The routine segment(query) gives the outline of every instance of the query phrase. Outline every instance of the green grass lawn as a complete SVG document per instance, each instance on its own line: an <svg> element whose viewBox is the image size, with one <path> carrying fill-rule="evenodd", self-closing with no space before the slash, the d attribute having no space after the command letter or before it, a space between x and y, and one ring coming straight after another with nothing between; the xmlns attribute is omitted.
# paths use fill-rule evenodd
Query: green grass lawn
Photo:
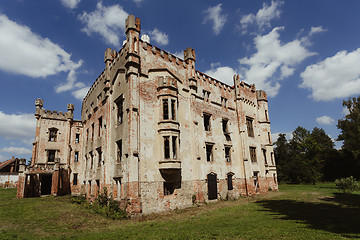
<svg viewBox="0 0 360 240"><path fill-rule="evenodd" d="M201 206L158 214L154 214L134 219L122 220L112 220L92 213L82 205L70 203L71 196L16 199L16 189L0 189L0 239L142 239L307 239L343 239L360 238L360 192L353 194L341 194L336 191L333 183L313 185L280 185L280 192L271 192L267 194L246 198L241 198L236 201L222 201Z"/></svg>

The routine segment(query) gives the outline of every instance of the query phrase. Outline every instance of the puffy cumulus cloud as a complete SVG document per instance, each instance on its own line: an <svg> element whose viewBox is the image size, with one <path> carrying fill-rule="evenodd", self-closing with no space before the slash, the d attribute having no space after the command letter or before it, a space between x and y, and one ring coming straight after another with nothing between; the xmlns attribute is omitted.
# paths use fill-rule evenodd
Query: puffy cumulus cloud
<svg viewBox="0 0 360 240"><path fill-rule="evenodd" d="M36 120L33 114L7 114L1 111L0 112L0 137L7 139L18 140L24 141L25 140L34 139L35 133L36 124Z"/></svg>
<svg viewBox="0 0 360 240"><path fill-rule="evenodd" d="M327 29L325 29L321 26L316 26L318 27L311 27L311 29L309 33L309 36L311 36L317 33L319 33L327 31Z"/></svg>
<svg viewBox="0 0 360 240"><path fill-rule="evenodd" d="M305 71L301 73L302 83L299 87L309 89L311 92L311 97L317 101L329 101L338 98L343 98L354 95L360 94L360 48L359 48L351 52L341 51L335 55L317 63L306 67Z"/></svg>
<svg viewBox="0 0 360 240"><path fill-rule="evenodd" d="M211 7L204 11L205 15L203 23L210 21L213 23L213 27L212 28L216 36L217 35L218 35L222 29L225 23L226 23L227 17L225 14L222 14L222 7L221 9L222 4L221 3L213 7Z"/></svg>
<svg viewBox="0 0 360 240"><path fill-rule="evenodd" d="M234 85L233 78L234 75L236 75L236 71L230 67L225 66L223 67L214 67L218 64L212 64L212 68L209 70L205 71L205 75L206 74L229 85L232 86Z"/></svg>
<svg viewBox="0 0 360 240"><path fill-rule="evenodd" d="M74 72L82 63L81 59L77 64L71 60L71 54L68 53L59 46L46 38L43 38L34 33L26 26L21 25L11 20L6 16L0 14L0 51L2 56L0 59L0 69L4 71L36 78L42 77L42 78L62 72ZM14 49L16 49L16 54L14 54Z"/></svg>
<svg viewBox="0 0 360 240"><path fill-rule="evenodd" d="M254 42L257 52L250 57L246 57L239 59L241 76L247 83L255 83L256 87L267 91L269 97L276 96L280 88L280 84L279 81L292 75L295 70L295 66L301 62L306 58L315 54L307 50L301 40L297 39L283 44L280 40L280 36L279 31L284 29L284 27L276 27L268 34L255 37Z"/></svg>
<svg viewBox="0 0 360 240"><path fill-rule="evenodd" d="M251 25L255 24L261 30L262 30L266 27L271 27L270 23L272 19L279 18L282 12L279 10L280 6L284 3L281 1L272 1L270 7L268 4L264 3L262 8L255 14L250 14L242 16L240 22L242 30L243 28L243 33L246 33L248 26Z"/></svg>
<svg viewBox="0 0 360 240"><path fill-rule="evenodd" d="M2 147L4 148L0 148L0 152L5 152L13 154L14 156L18 155L27 154L31 154L32 152L32 150L27 148L21 147Z"/></svg>
<svg viewBox="0 0 360 240"><path fill-rule="evenodd" d="M86 95L90 88L91 87L85 87L81 88L77 90L72 92L72 95L77 99L82 100Z"/></svg>
<svg viewBox="0 0 360 240"><path fill-rule="evenodd" d="M335 123L335 120L328 116L322 116L317 118L316 117L316 121L318 124L325 125L331 125Z"/></svg>
<svg viewBox="0 0 360 240"><path fill-rule="evenodd" d="M153 40L158 44L162 46L164 46L168 44L169 42L168 36L167 34L160 31L156 28L153 29L153 30L149 32L149 34L152 40Z"/></svg>
<svg viewBox="0 0 360 240"><path fill-rule="evenodd" d="M103 6L102 2L98 2L96 6L96 10L90 13L84 12L77 17L86 25L82 30L89 36L94 33L99 34L104 39L106 43L111 44L119 49L121 47L119 35L123 33L125 29L125 20L129 14L123 10L121 6L117 4L110 6Z"/></svg>
<svg viewBox="0 0 360 240"><path fill-rule="evenodd" d="M61 3L66 7L72 9L76 8L78 4L79 4L81 0L61 0Z"/></svg>

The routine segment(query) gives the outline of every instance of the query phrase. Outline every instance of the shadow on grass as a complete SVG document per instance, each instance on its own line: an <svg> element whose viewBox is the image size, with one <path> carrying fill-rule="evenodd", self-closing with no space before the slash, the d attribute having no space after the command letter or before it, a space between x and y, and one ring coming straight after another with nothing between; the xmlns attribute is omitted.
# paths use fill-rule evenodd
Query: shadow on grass
<svg viewBox="0 0 360 240"><path fill-rule="evenodd" d="M265 211L269 211L279 216L280 219L289 220L294 220L308 225L309 228L320 230L324 230L330 232L340 234L344 237L360 238L360 229L359 225L360 219L360 195L354 195L348 196L341 194L335 194L335 198L327 198L321 199L327 202L319 203L306 202L291 200L266 200L257 202L265 208Z"/></svg>

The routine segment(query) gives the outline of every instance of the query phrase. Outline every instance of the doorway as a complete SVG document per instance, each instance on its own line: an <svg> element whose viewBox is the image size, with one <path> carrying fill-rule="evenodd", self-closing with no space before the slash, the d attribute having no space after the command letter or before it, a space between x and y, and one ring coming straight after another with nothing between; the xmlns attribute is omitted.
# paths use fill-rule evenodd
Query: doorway
<svg viewBox="0 0 360 240"><path fill-rule="evenodd" d="M217 175L214 173L210 173L207 175L208 189L208 200L218 199L217 198Z"/></svg>
<svg viewBox="0 0 360 240"><path fill-rule="evenodd" d="M52 174L42 174L40 175L41 177L41 195L49 195L51 194L52 178Z"/></svg>

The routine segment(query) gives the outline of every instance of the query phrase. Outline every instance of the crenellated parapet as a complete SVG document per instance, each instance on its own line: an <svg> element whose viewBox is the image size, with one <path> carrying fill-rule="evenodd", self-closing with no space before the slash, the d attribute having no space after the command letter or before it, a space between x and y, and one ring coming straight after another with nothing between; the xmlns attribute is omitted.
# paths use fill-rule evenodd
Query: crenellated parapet
<svg viewBox="0 0 360 240"><path fill-rule="evenodd" d="M267 98L266 92L263 90L257 90L256 92L257 96L257 100L260 101L266 101L266 102L268 101Z"/></svg>
<svg viewBox="0 0 360 240"><path fill-rule="evenodd" d="M57 111L47 110L43 108L43 100L41 99L36 99L35 104L36 108L35 113L36 118L45 118L59 120L72 120L73 118L74 105L72 104L68 104L67 107L68 112Z"/></svg>

